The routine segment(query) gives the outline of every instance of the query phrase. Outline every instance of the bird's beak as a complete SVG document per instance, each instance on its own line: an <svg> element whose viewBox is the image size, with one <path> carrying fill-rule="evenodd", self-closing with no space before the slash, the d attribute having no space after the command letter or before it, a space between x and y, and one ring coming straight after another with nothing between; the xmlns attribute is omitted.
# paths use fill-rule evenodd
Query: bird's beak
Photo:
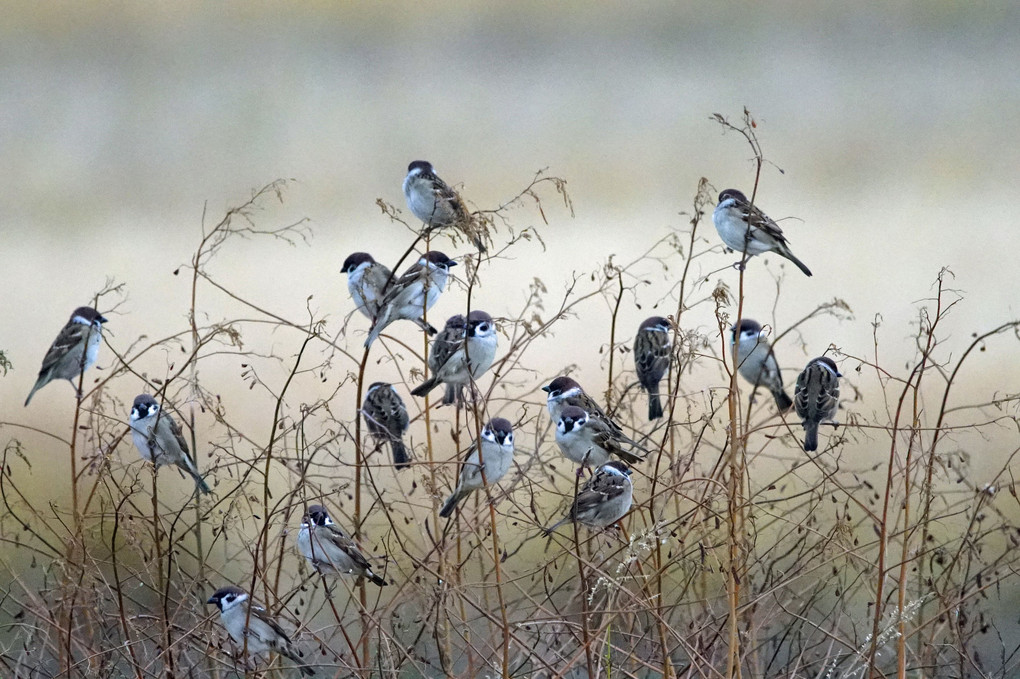
<svg viewBox="0 0 1020 679"><path fill-rule="evenodd" d="M457 265L457 262L453 261L449 261L447 265L448 268L451 268Z"/></svg>
<svg viewBox="0 0 1020 679"><path fill-rule="evenodd" d="M99 323L103 323L108 322L108 321L109 320L102 316L100 316L96 319Z"/></svg>
<svg viewBox="0 0 1020 679"><path fill-rule="evenodd" d="M549 385L547 385L542 387L541 386L541 390L547 393L551 390L550 389Z"/></svg>
<svg viewBox="0 0 1020 679"><path fill-rule="evenodd" d="M219 599L214 595L207 600L206 604L217 604L219 603Z"/></svg>

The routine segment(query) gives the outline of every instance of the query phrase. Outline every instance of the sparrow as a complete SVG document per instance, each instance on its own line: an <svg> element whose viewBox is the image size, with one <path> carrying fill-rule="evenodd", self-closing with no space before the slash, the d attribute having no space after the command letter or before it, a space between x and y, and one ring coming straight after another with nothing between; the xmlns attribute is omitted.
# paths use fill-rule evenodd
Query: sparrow
<svg viewBox="0 0 1020 679"><path fill-rule="evenodd" d="M718 203L713 213L713 221L720 236L725 245L736 252L753 256L772 251L791 261L807 276L812 276L811 272L791 251L780 227L756 206L751 206L745 195L736 189L726 189L720 193Z"/></svg>
<svg viewBox="0 0 1020 679"><path fill-rule="evenodd" d="M363 402L361 413L371 434L378 440L390 442L394 464L398 470L408 467L410 458L402 437L409 427L409 416L404 403L396 391L390 384L382 382L371 383Z"/></svg>
<svg viewBox="0 0 1020 679"><path fill-rule="evenodd" d="M623 446L634 446L633 442L614 429L604 420L590 417L588 413L578 406L567 406L562 409L557 423L555 439L564 456L580 465L601 466L608 462L611 454L629 462L638 462L643 460L629 452Z"/></svg>
<svg viewBox="0 0 1020 679"><path fill-rule="evenodd" d="M75 388L78 399L82 397L74 381L96 361L101 340L102 326L107 320L95 308L83 306L75 309L67 323L61 330L45 355L35 384L23 405L27 406L35 393L54 379L67 379Z"/></svg>
<svg viewBox="0 0 1020 679"><path fill-rule="evenodd" d="M440 228L448 226L455 226L471 237L479 252L487 252L480 237L472 228L470 216L458 194L436 174L432 165L426 161L417 160L409 164L408 173L403 182L403 189L408 207L415 216L430 228Z"/></svg>
<svg viewBox="0 0 1020 679"><path fill-rule="evenodd" d="M129 418L129 423L134 443L143 458L158 467L168 464L175 464L192 477L199 491L207 494L211 492L209 487L198 472L179 423L169 414L162 410L159 404L152 395L143 393L135 397Z"/></svg>
<svg viewBox="0 0 1020 679"><path fill-rule="evenodd" d="M781 374L771 346L765 338L766 334L761 325L752 319L741 319L739 326L738 371L741 376L755 387L764 387L771 392L780 411L784 411L790 408L793 402L784 390ZM736 325L731 328L731 348L734 343L738 330Z"/></svg>
<svg viewBox="0 0 1020 679"><path fill-rule="evenodd" d="M451 404L466 385L479 378L490 368L494 360L497 344L496 328L492 318L487 312L472 309L465 322L463 315L449 318L442 334L437 336L433 343L433 351L430 355L429 366L433 376L411 391L412 395L425 396L441 383L447 384L443 404Z"/></svg>
<svg viewBox="0 0 1020 679"><path fill-rule="evenodd" d="M648 417L650 421L660 418L663 414L659 391L659 384L669 367L672 344L670 333L670 322L665 317L653 316L642 322L635 337L633 350L636 370L641 386L648 394Z"/></svg>
<svg viewBox="0 0 1020 679"><path fill-rule="evenodd" d="M505 418L494 418L482 428L480 443L473 446L460 471L459 482L456 488L446 501L438 514L445 518L451 515L459 502L476 490L486 485L493 485L504 477L511 465L514 452L514 437L511 423Z"/></svg>
<svg viewBox="0 0 1020 679"><path fill-rule="evenodd" d="M835 363L831 358L823 356L811 360L797 378L794 399L797 414L801 419L805 431L804 450L808 452L817 450L818 443L817 438L819 424L824 421L834 420L838 409L839 389L839 380L840 374Z"/></svg>
<svg viewBox="0 0 1020 679"><path fill-rule="evenodd" d="M368 560L354 541L349 537L333 522L326 509L321 505L316 504L309 506L301 524L297 539L298 549L319 573L326 575L351 574L357 577L366 577L373 583L381 587L387 584L385 580L374 572Z"/></svg>
<svg viewBox="0 0 1020 679"><path fill-rule="evenodd" d="M221 622L234 642L243 648L246 646L249 655L254 655L273 652L281 654L299 665L300 672L308 677L316 674L310 667L306 666L282 627L270 616L264 607L253 602L245 591L235 586L226 586L218 590L208 599L207 604L215 604L220 610Z"/></svg>
<svg viewBox="0 0 1020 679"><path fill-rule="evenodd" d="M381 300L391 277L391 272L386 266L375 261L370 254L362 252L355 252L346 258L340 272L347 274L347 283L349 292L358 310L372 321L378 313Z"/></svg>
<svg viewBox="0 0 1020 679"><path fill-rule="evenodd" d="M604 423L606 430L612 434L613 440L644 452L648 452L641 445L626 436L620 426L606 415L599 405L585 393L578 383L570 377L560 376L541 389L548 393L547 402L547 407L553 421L559 422L562 412L567 406L576 406L587 413L589 420L598 420ZM640 462L643 458L634 454L621 450L613 452L623 459L631 463Z"/></svg>
<svg viewBox="0 0 1020 679"><path fill-rule="evenodd" d="M633 485L630 476L632 472L624 463L614 460L599 466L593 475L579 490L567 516L546 530L545 535L551 534L558 526L569 521L575 521L593 528L605 528L617 522L629 512L633 498Z"/></svg>
<svg viewBox="0 0 1020 679"><path fill-rule="evenodd" d="M449 269L457 264L440 251L428 251L387 289L380 303L380 308L365 344L367 348L391 322L402 319L413 320L422 323L419 319L425 311L433 306L444 289L449 275ZM429 334L435 333L433 328Z"/></svg>

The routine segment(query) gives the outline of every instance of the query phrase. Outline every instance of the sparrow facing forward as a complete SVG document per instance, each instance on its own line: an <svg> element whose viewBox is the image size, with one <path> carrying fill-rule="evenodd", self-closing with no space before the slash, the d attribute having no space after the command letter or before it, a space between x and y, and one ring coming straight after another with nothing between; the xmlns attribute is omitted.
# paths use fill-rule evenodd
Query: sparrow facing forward
<svg viewBox="0 0 1020 679"><path fill-rule="evenodd" d="M430 162L418 160L409 164L408 173L403 182L403 189L408 207L415 216L430 228L440 228L448 226L455 226L471 237L479 252L485 253L486 249L480 237L472 228L470 216L458 194L437 175Z"/></svg>
<svg viewBox="0 0 1020 679"><path fill-rule="evenodd" d="M791 252L781 229L776 223L755 206L751 206L745 195L736 189L726 189L720 193L718 203L713 213L713 221L718 232L725 245L736 252L751 255L759 255L771 251L791 261L807 276L812 276L811 271Z"/></svg>
<svg viewBox="0 0 1020 679"><path fill-rule="evenodd" d="M303 518L297 539L298 550L320 574L327 575L349 574L359 577L365 577L378 586L386 586L386 582L382 577L374 573L367 558L354 541L335 525L325 508L321 505L316 504L309 506L306 514Z"/></svg>
<svg viewBox="0 0 1020 679"><path fill-rule="evenodd" d="M660 418L663 414L659 391L659 385L669 366L672 344L670 333L670 322L664 317L655 316L647 319L641 324L636 335L633 348L636 371L642 388L648 393L649 411L648 417L650 421Z"/></svg>
<svg viewBox="0 0 1020 679"><path fill-rule="evenodd" d="M409 467L409 455L401 436L409 429L409 416L404 403L397 392L389 383L375 382L369 388L362 405L362 415L371 434L380 442L386 441L390 442L394 465L398 470Z"/></svg>
<svg viewBox="0 0 1020 679"><path fill-rule="evenodd" d="M349 292L358 310L371 320L377 316L384 292L391 277L391 271L384 265L375 261L370 254L362 252L356 252L348 256L344 262L341 271L347 275L347 283Z"/></svg>
<svg viewBox="0 0 1020 679"><path fill-rule="evenodd" d="M604 528L614 524L625 516L631 508L633 497L633 485L630 476L632 472L623 462L614 460L601 465L578 492L567 517L545 530L547 535L564 523L572 520L594 528Z"/></svg>
<svg viewBox="0 0 1020 679"><path fill-rule="evenodd" d="M315 675L314 671L306 665L283 629L268 613L264 607L253 602L245 591L235 586L227 586L218 590L208 599L207 604L215 604L219 609L222 624L234 642L243 649L246 645L248 655L255 655L274 652L283 655L297 664L300 671L307 676Z"/></svg>
<svg viewBox="0 0 1020 679"><path fill-rule="evenodd" d="M380 309L365 344L367 348L391 322L402 319L413 320L422 324L420 317L435 304L445 287L451 267L456 266L455 262L439 251L428 251L387 289L380 304ZM433 328L430 334L435 332Z"/></svg>
<svg viewBox="0 0 1020 679"><path fill-rule="evenodd" d="M135 397L129 418L129 423L134 443L143 458L153 463L156 468L168 464L175 464L194 479L198 490L206 494L212 492L201 476L190 454L189 447L178 422L169 414L161 409L159 404L152 395L143 393Z"/></svg>
<svg viewBox="0 0 1020 679"><path fill-rule="evenodd" d="M781 412L790 408L793 402L784 390L782 377L772 349L760 324L753 320L745 318L741 320L739 327L739 343L737 359L739 374L755 388L762 386L772 393L777 407ZM731 331L731 348L737 335L737 326L732 326Z"/></svg>
<svg viewBox="0 0 1020 679"><path fill-rule="evenodd" d="M445 518L451 515L459 502L476 490L488 485L493 485L504 477L511 465L514 452L514 437L511 423L505 418L494 418L484 426L480 438L480 445L474 445L462 466L457 487L444 504L438 515Z"/></svg>
<svg viewBox="0 0 1020 679"><path fill-rule="evenodd" d="M433 341L433 351L430 355L429 366L433 376L411 391L412 395L424 396L441 383L446 383L446 389L443 404L451 404L464 388L487 371L493 363L498 342L495 325L491 316L484 311L472 310L465 321L460 315L449 318L443 332ZM461 335L456 338L456 333L462 328Z"/></svg>
<svg viewBox="0 0 1020 679"><path fill-rule="evenodd" d="M559 376L541 389L548 393L547 402L547 407L553 421L558 423L563 410L568 406L576 406L586 412L589 420L600 420L616 442L647 453L642 446L625 435L621 427L604 413L600 406L588 396L576 381L569 377ZM621 449L614 452L623 459L631 463L641 462L644 458Z"/></svg>
<svg viewBox="0 0 1020 679"><path fill-rule="evenodd" d="M838 409L840 374L835 363L831 358L823 356L811 360L797 378L794 400L797 414L801 419L805 431L804 450L808 452L817 450L818 443L817 436L820 423L834 420Z"/></svg>
<svg viewBox="0 0 1020 679"><path fill-rule="evenodd" d="M82 398L75 381L81 374L95 363L101 341L102 324L108 321L95 308L83 306L75 309L67 323L61 330L45 355L35 384L23 405L27 406L36 392L54 379L67 379L74 386L78 399Z"/></svg>
<svg viewBox="0 0 1020 679"><path fill-rule="evenodd" d="M579 465L598 467L608 462L613 455L629 462L642 461L623 446L632 447L634 442L609 426L605 420L590 417L588 413L576 406L567 406L562 409L557 425L555 439L563 455Z"/></svg>

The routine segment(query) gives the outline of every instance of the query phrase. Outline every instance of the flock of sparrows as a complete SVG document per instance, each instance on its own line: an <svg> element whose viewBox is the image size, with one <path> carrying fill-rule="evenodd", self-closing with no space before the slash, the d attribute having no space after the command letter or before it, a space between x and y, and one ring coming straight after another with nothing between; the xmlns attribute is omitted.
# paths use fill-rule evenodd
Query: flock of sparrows
<svg viewBox="0 0 1020 679"><path fill-rule="evenodd" d="M427 251L398 278L366 252L349 255L342 267L354 305L372 322L364 346L369 348L387 327L398 320L410 320L434 337L428 359L429 377L410 392L422 397L443 385L443 404L463 405L475 392L474 383L494 364L498 335L493 317L480 309L450 317L439 333L423 318L445 289L454 261L440 251ZM564 519L547 529L546 534L570 520L596 529L614 525L630 511L634 497L629 464L641 462L649 451L628 435L571 376L559 376L544 386L548 411L556 426L555 439L562 454L577 465L579 478L587 466L594 470L580 487ZM836 418L840 375L833 359L824 356L811 360L797 378L794 400L786 394L776 358L760 323L743 318L732 328L731 346L736 345L737 372L753 386L768 388L781 412L794 406L805 430L804 451L816 451L819 424ZM382 586L387 584L353 540L333 522L325 506L309 505L297 536L297 550L323 575L350 574ZM228 586L217 590L207 603L216 605L229 636L252 655L276 652L294 660L305 674L314 674L301 660L284 629L240 587ZM724 244L745 257L772 251L790 260L809 277L812 272L792 254L779 226L735 189L722 191L712 219ZM175 464L194 479L198 492L211 492L196 466L180 426L150 393L135 397L128 421L132 438L143 458L157 466ZM487 422L461 465L457 485L438 513L449 518L462 500L475 491L499 482L510 470L514 453L514 433L511 421L498 416ZM105 319L95 308L78 307L50 347L25 406L39 389L56 379L78 380L96 361ZM483 235L470 226L471 217L457 193L439 178L428 161L411 162L403 186L409 210L430 229L458 227L484 252ZM640 323L632 351L640 387L647 393L649 422L664 416L659 385L668 371L673 356L672 322L656 315ZM412 458L402 438L410 424L407 408L393 385L378 381L369 386L360 410L371 436L390 446L396 470L410 466Z"/></svg>

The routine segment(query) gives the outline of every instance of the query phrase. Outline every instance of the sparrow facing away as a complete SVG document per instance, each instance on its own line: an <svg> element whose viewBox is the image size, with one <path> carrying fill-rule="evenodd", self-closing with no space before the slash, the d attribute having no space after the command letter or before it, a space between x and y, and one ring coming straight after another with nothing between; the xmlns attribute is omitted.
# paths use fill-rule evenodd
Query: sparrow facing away
<svg viewBox="0 0 1020 679"><path fill-rule="evenodd" d="M369 561L354 541L349 537L333 522L326 509L321 505L315 504L308 507L306 514L303 518L297 541L299 551L320 574L327 575L349 574L359 577L365 577L378 586L386 586L386 580L374 573Z"/></svg>
<svg viewBox="0 0 1020 679"><path fill-rule="evenodd" d="M201 476L190 454L189 447L178 422L168 413L162 410L159 404L152 395L143 393L135 397L129 419L129 423L134 443L143 458L153 463L156 468L168 464L174 464L193 478L199 491L206 494L212 492Z"/></svg>
<svg viewBox="0 0 1020 679"><path fill-rule="evenodd" d="M642 322L635 337L633 350L636 370L641 386L648 393L649 411L648 417L650 421L660 418L663 414L659 391L659 384L669 367L672 344L670 333L670 322L665 317L653 316Z"/></svg>
<svg viewBox="0 0 1020 679"><path fill-rule="evenodd" d="M471 237L479 252L484 253L486 250L479 234L472 228L471 217L458 194L436 174L432 165L426 161L417 160L410 163L403 185L403 189L408 207L414 215L431 229L454 226Z"/></svg>
<svg viewBox="0 0 1020 679"><path fill-rule="evenodd" d="M235 586L227 586L218 590L208 599L207 604L215 604L219 609L222 624L234 642L243 649L246 643L249 656L273 652L281 654L299 665L299 669L305 676L314 676L314 671L306 665L283 629L268 613L264 607L253 602L245 591Z"/></svg>
<svg viewBox="0 0 1020 679"><path fill-rule="evenodd" d="M630 476L632 472L623 462L614 460L601 465L579 491L569 511L568 516L545 530L546 536L564 523L573 520L593 528L604 528L614 524L625 516L631 508L633 497L633 485Z"/></svg>
<svg viewBox="0 0 1020 679"><path fill-rule="evenodd" d="M804 451L809 452L817 450L818 443L817 436L820 422L834 420L838 409L840 374L835 363L831 358L823 356L811 360L797 378L794 397L797 416L801 418L805 432Z"/></svg>
<svg viewBox="0 0 1020 679"><path fill-rule="evenodd" d="M514 437L511 423L505 418L494 418L484 426L480 438L480 445L474 444L461 469L458 486L445 502L438 515L445 518L451 515L459 502L476 490L483 488L486 484L493 485L503 478L511 466L514 452Z"/></svg>
<svg viewBox="0 0 1020 679"><path fill-rule="evenodd" d="M457 264L440 251L428 251L387 289L380 304L380 309L365 344L367 348L391 322L402 319L411 320L421 323L420 317L433 306L444 289L449 275L449 269ZM429 334L435 333L433 328Z"/></svg>
<svg viewBox="0 0 1020 679"><path fill-rule="evenodd" d="M812 276L811 272L791 251L780 227L756 206L751 206L745 195L736 189L726 189L720 193L718 203L713 213L713 221L718 232L725 245L736 252L751 255L759 255L771 251L791 261L807 276Z"/></svg>
<svg viewBox="0 0 1020 679"><path fill-rule="evenodd" d="M792 406L793 402L784 390L782 377L772 349L760 324L753 320L744 318L739 323L738 373L755 388L762 386L772 393L779 411L785 411ZM731 348L737 335L737 326L732 326L731 331Z"/></svg>
<svg viewBox="0 0 1020 679"><path fill-rule="evenodd" d="M75 309L67 323L61 330L45 355L35 384L23 405L27 406L36 392L54 379L66 379L72 383L80 400L81 396L75 381L81 374L95 363L101 341L102 324L108 321L95 308L83 306Z"/></svg>
<svg viewBox="0 0 1020 679"><path fill-rule="evenodd" d="M599 405L587 395L577 382L570 377L560 376L541 389L548 393L547 402L547 407L553 421L558 423L563 410L566 406L576 406L586 412L589 420L601 420L605 425L606 429L612 433L614 440L645 453L648 453L642 446L625 435L621 427L606 415ZM641 462L643 457L621 450L615 453L623 459L631 463Z"/></svg>
<svg viewBox="0 0 1020 679"><path fill-rule="evenodd" d="M469 313L465 324L463 316L450 317L442 334L438 335L433 343L433 352L430 356L429 366L433 376L411 391L412 395L424 396L441 383L445 383L447 389L442 403L451 404L464 388L487 371L493 363L498 342L495 325L490 315L484 311L473 310ZM460 336L452 340L462 327Z"/></svg>
<svg viewBox="0 0 1020 679"><path fill-rule="evenodd" d="M362 405L362 415L370 432L377 440L390 442L394 464L398 470L408 467L410 458L402 437L409 427L409 416L404 403L396 391L389 383L375 382L369 388Z"/></svg>

